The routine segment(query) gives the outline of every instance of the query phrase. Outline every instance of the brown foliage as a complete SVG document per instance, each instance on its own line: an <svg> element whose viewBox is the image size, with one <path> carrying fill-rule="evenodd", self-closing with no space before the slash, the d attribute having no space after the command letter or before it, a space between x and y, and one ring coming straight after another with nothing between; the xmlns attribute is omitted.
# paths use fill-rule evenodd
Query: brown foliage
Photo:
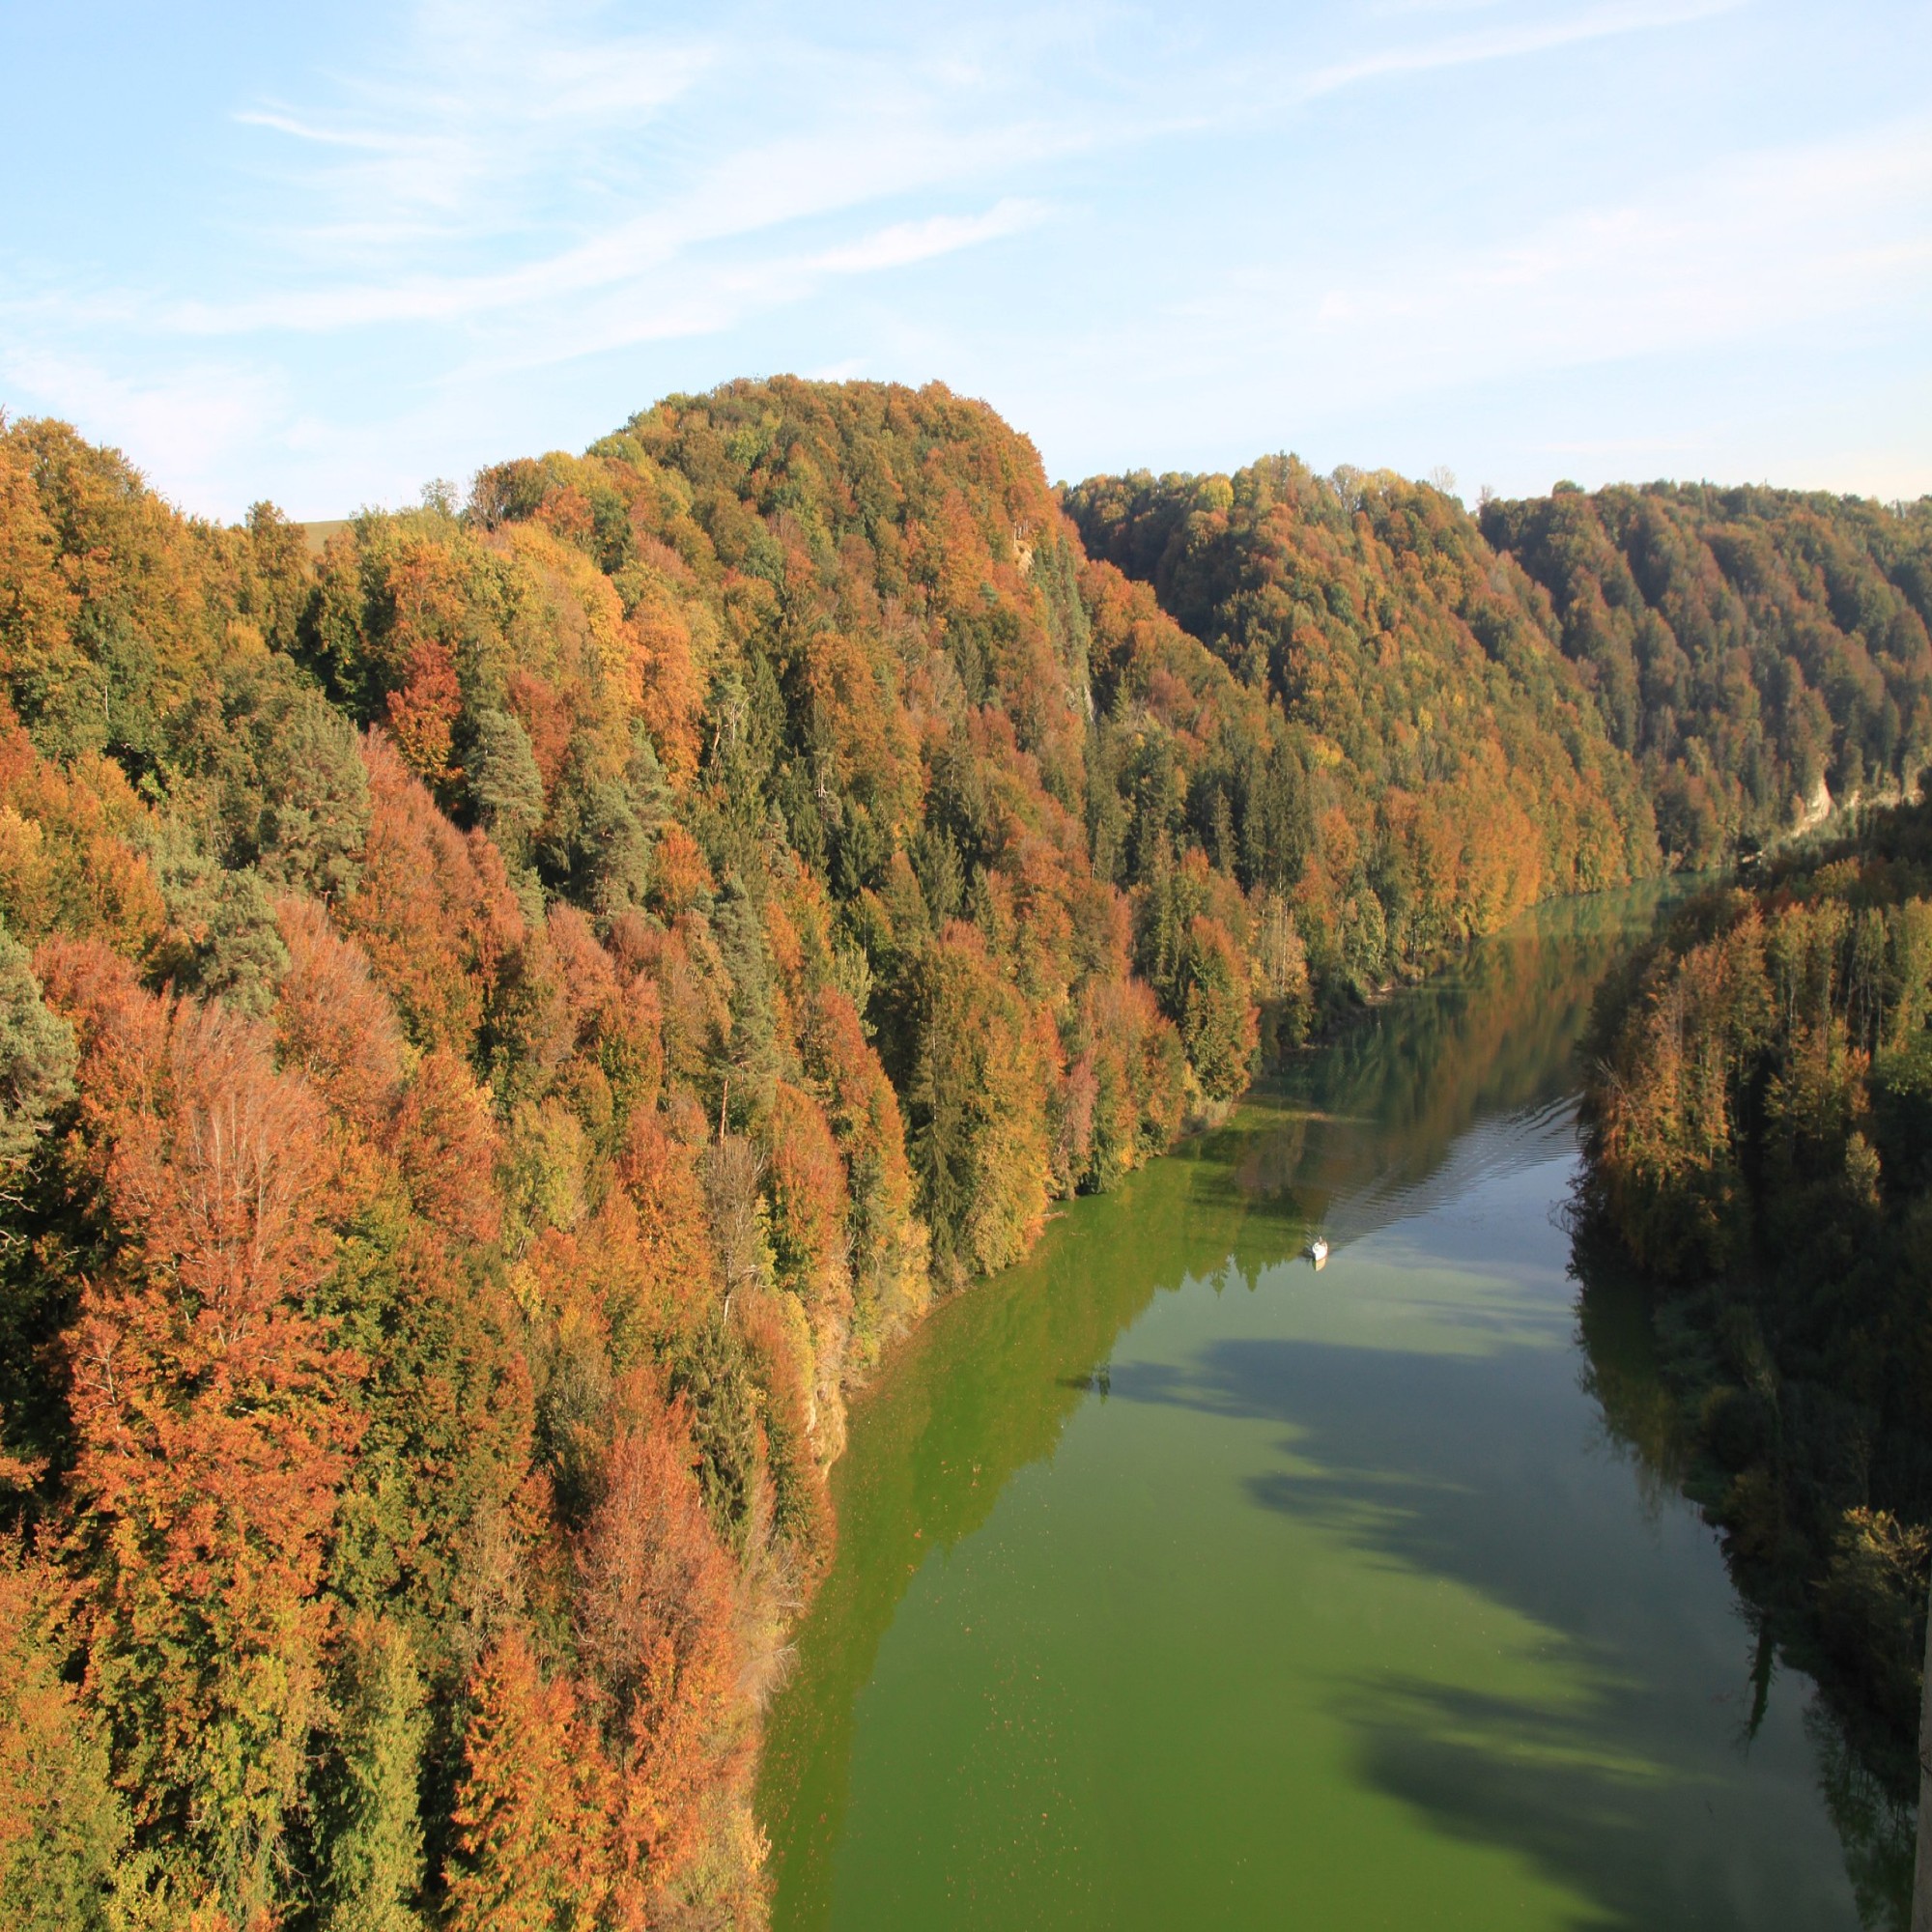
<svg viewBox="0 0 1932 1932"><path fill-rule="evenodd" d="M348 1393L361 1370L305 1307L329 1262L332 1169L323 1112L307 1086L272 1066L268 1031L226 1012L151 998L99 949L60 944L41 955L47 995L72 1021L82 1045L80 1174L96 1187L117 1242L112 1267L87 1286L73 1343L72 1414L79 1437L71 1547L92 1592L88 1685L113 1724L117 1776L142 1822L168 1820L200 1846L209 1877L236 1910L255 1910L269 1899L277 1836L299 1787L331 1613L318 1589L337 1493L359 1425Z"/></svg>
<svg viewBox="0 0 1932 1932"><path fill-rule="evenodd" d="M473 1052L490 999L525 928L498 852L481 833L461 834L445 819L384 736L372 730L362 746L371 784L372 816L360 883L336 915L345 931L359 942L414 1040L468 1058Z"/></svg>
<svg viewBox="0 0 1932 1932"><path fill-rule="evenodd" d="M439 1047L424 1056L396 1111L388 1141L417 1212L459 1243L480 1244L495 1240L500 1228L501 1208L495 1182L499 1142L486 1095L456 1057Z"/></svg>
<svg viewBox="0 0 1932 1932"><path fill-rule="evenodd" d="M393 1007L370 976L369 961L360 948L334 933L324 908L313 900L289 898L277 902L275 918L291 962L278 990L274 1022L282 1065L302 1074L337 1111L369 1135L390 1115L401 1077L402 1045Z"/></svg>
<svg viewBox="0 0 1932 1932"><path fill-rule="evenodd" d="M620 1889L647 1892L672 1882L698 1848L701 1806L712 1790L740 1775L750 1742L733 1696L739 1667L730 1566L716 1540L693 1472L696 1460L680 1409L661 1406L645 1387L636 1386L629 1397L634 1415L619 1426L607 1463L605 1495L586 1529L579 1565L577 1624L581 1652L602 1693L601 1718L608 1749L618 1773L612 1845Z"/></svg>
<svg viewBox="0 0 1932 1932"><path fill-rule="evenodd" d="M449 1878L445 1919L452 1932L548 1932L561 1924L595 1923L610 1892L606 1845L610 1771L568 1677L558 1673L546 1680L526 1635L512 1627L488 1651L470 1684L473 1710L465 1743L465 1777L451 1818L457 1829L458 1861Z"/></svg>
<svg viewBox="0 0 1932 1932"><path fill-rule="evenodd" d="M166 910L151 867L126 836L147 814L118 766L98 756L83 757L65 770L42 757L9 711L0 707L0 910L10 929L30 944L56 933L74 938L98 938L131 959L140 957L158 940L166 923Z"/></svg>

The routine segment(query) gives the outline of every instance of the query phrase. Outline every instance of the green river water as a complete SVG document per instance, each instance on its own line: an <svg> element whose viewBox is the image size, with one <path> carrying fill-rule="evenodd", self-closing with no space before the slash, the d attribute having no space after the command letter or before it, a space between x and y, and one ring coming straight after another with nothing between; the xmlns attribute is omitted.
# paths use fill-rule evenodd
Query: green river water
<svg viewBox="0 0 1932 1932"><path fill-rule="evenodd" d="M781 1929L1291 1926L1307 1928L1855 1927L1861 1921L1827 1791L1833 1747L1808 1682L1761 1657L1712 1532L1634 1444L1650 1396L1641 1320L1579 1316L1559 1212L1576 1171L1574 1046L1595 984L1650 902L1623 897L1552 907L1316 1053L1217 1131L1055 1221L1031 1261L949 1303L896 1353L854 1410L849 1450L835 1473L839 1552L798 1633L796 1666L771 1711L760 1793ZM1301 1254L1313 1229L1334 1245L1320 1272Z"/></svg>

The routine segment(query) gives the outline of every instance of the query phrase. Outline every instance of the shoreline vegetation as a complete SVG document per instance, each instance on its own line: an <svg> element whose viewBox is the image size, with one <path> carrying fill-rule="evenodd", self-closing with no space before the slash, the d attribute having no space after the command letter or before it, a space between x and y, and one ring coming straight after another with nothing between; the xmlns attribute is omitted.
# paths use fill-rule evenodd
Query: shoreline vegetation
<svg viewBox="0 0 1932 1932"><path fill-rule="evenodd" d="M664 400L584 452L504 462L412 507L304 531L265 503L232 528L179 516L117 455L48 420L0 425L0 1922L14 1925L378 1928L760 1923L763 1846L749 1804L761 1710L834 1536L824 1476L843 1443L845 1396L934 1299L1026 1254L1058 1199L1107 1189L1378 987L1415 980L1539 901L1753 853L1827 801L1906 784L1932 753L1932 505L1667 484L1465 508L1436 486L1270 457L1233 476L1106 477L1054 490L1027 440L950 390L774 380Z"/></svg>
<svg viewBox="0 0 1932 1932"><path fill-rule="evenodd" d="M1621 1298L1634 1301L1672 1400L1666 1410L1616 1424L1721 1530L1728 1565L1759 1629L1763 1668L1784 1654L1818 1680L1829 1714L1867 1775L1859 1842L1872 1897L1909 1900L1928 1575L1932 1570L1932 1332L1926 1298L1932 1255L1932 803L1873 809L1837 838L1817 838L1676 907L1652 942L1601 988L1589 1047L1577 1248L1586 1326Z"/></svg>

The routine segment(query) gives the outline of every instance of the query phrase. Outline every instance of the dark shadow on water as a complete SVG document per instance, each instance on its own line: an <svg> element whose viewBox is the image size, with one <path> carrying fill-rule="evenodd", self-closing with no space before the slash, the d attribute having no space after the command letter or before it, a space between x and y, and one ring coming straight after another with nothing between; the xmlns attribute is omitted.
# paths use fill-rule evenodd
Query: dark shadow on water
<svg viewBox="0 0 1932 1932"><path fill-rule="evenodd" d="M1685 1655L1665 1592L1634 1602L1624 1574L1675 1497L1662 1477L1647 1492L1649 1518L1629 1508L1630 1474L1607 1454L1578 1456L1570 1309L1435 1309L1478 1346L1465 1354L1426 1354L1281 1342L1218 1344L1184 1377L1111 1361L1119 1338L1159 1294L1192 1281L1252 1289L1321 1230L1342 1258L1353 1241L1557 1154L1569 1144L1573 1049L1598 979L1646 911L1627 898L1556 907L1375 1014L1244 1103L1232 1122L1102 1199L1072 1203L1029 1264L940 1309L855 1407L850 1451L835 1474L840 1550L798 1636L799 1670L774 1708L760 1777L760 1813L771 1835L781 1928L827 1923L860 1695L911 1580L924 1562L980 1529L1016 1471L1053 1456L1069 1417L1090 1398L1195 1406L1279 1424L1289 1463L1252 1488L1256 1504L1314 1520L1413 1571L1455 1579L1543 1626L1579 1693L1560 1712L1389 1677L1343 1692L1368 1777L1459 1836L1516 1848L1599 1907L1592 1924L1654 1927L1659 1898L1700 1895L1711 1926L1829 1925L1831 1901L1764 1894L1780 1834L1817 1827L1811 1787L1768 1790L1757 1821L1714 1833L1696 1822L1711 1795L1660 1777L1654 1747L1686 1698L1709 1702L1714 1677L1749 1709L1753 1634L1739 1619ZM1625 1542L1605 1537L1576 1491L1615 1486ZM1678 1884L1672 1859L1705 1867L1701 1885ZM1525 1357L1563 1368L1524 1377Z"/></svg>
<svg viewBox="0 0 1932 1932"><path fill-rule="evenodd" d="M1707 1494L1711 1470L1700 1467L1685 1394L1662 1372L1649 1296L1624 1262L1583 1233L1573 1247L1571 1270L1577 1283L1577 1328L1583 1362L1579 1384L1601 1411L1605 1444L1627 1466L1653 1515ZM1804 1714L1821 1790L1838 1837L1863 1926L1904 1932L1910 1918L1916 1831L1916 1771L1909 1746L1902 1765L1896 1737L1856 1697L1833 1696L1829 1683ZM1816 1661L1801 1576L1741 1564L1733 1548L1725 1557L1743 1614L1755 1633L1750 1708L1740 1724L1741 1739L1754 1737L1778 1676L1792 1666L1803 1670Z"/></svg>
<svg viewBox="0 0 1932 1932"><path fill-rule="evenodd" d="M1574 1386L1544 1349L1514 1348L1499 1330L1500 1347L1485 1354L1434 1354L1283 1341L1215 1343L1185 1372L1122 1363L1111 1378L1115 1400L1172 1405L1280 1425L1284 1467L1246 1486L1254 1504L1300 1520L1414 1573L1449 1578L1548 1632L1548 1658L1576 1688L1573 1701L1557 1710L1394 1674L1353 1684L1340 1701L1370 1779L1461 1839L1511 1847L1599 1909L1595 1923L1634 1929L1672 1923L1746 1928L1851 1924L1833 1874L1782 1849L1817 1839L1817 1783L1809 1773L1740 1783L1731 1774L1751 1749L1751 1707L1764 1690L1755 1635L1741 1614L1697 1626L1673 1593L1685 1578L1650 1560L1662 1507L1677 1510L1676 1536L1702 1536L1679 1502L1654 1494L1649 1519L1629 1507L1629 1476L1607 1453L1579 1454ZM1819 1759L1816 1717L1806 1714L1822 1780L1870 1927L1892 1923L1883 1874L1884 1847L1845 1834L1878 1802L1850 1763ZM1690 1732L1709 1782L1664 1773ZM1683 1901L1683 1918L1660 1918L1670 1900Z"/></svg>

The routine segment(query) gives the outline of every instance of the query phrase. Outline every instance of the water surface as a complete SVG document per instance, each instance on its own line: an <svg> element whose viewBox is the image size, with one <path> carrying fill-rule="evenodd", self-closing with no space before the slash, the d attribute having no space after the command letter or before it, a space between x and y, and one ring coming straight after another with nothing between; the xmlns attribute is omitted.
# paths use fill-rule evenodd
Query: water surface
<svg viewBox="0 0 1932 1932"><path fill-rule="evenodd" d="M1573 1047L1596 981L1644 905L1626 898L1550 909L1301 1064L1221 1130L1057 1220L1032 1261L942 1308L860 1402L835 1485L840 1549L799 1634L797 1667L771 1714L761 1791L781 1928L1076 1927L1855 1927L1859 1919L1821 1784L1812 1687L1761 1655L1708 1527L1606 1428L1578 1326L1560 1209L1575 1171ZM1641 1350L1609 1366L1624 1403L1641 1403ZM1315 1228L1334 1248L1321 1272L1300 1257Z"/></svg>

